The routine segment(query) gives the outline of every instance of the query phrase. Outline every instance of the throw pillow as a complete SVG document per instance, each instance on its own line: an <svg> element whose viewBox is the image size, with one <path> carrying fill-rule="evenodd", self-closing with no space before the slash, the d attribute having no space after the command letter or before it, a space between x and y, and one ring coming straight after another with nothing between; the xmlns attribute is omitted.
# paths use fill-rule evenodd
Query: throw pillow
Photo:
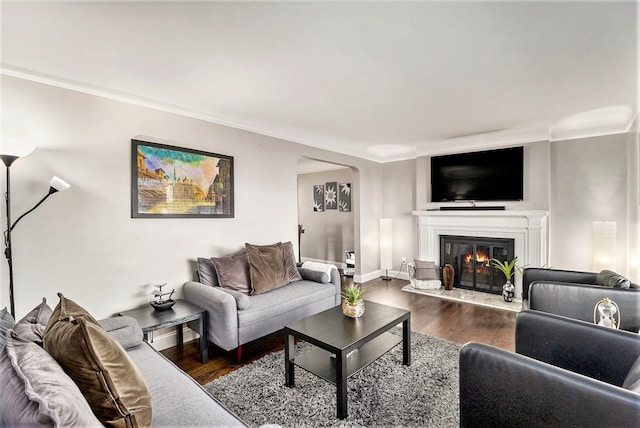
<svg viewBox="0 0 640 428"><path fill-rule="evenodd" d="M6 340L6 334L9 329L13 328L14 324L14 319L12 315L8 311L6 307L0 311L0 350L2 350L5 344Z"/></svg>
<svg viewBox="0 0 640 428"><path fill-rule="evenodd" d="M99 321L100 326L112 336L124 349L128 349L137 346L142 343L143 337L143 332L135 319L131 317L123 316L116 316Z"/></svg>
<svg viewBox="0 0 640 428"><path fill-rule="evenodd" d="M17 335L23 338L42 346L42 340L45 328L52 314L52 310L46 302L46 298L43 298L42 302L20 320L16 324L13 328Z"/></svg>
<svg viewBox="0 0 640 428"><path fill-rule="evenodd" d="M289 277L284 257L284 251L282 243L278 243L266 246L259 246L246 243L245 246L247 253L251 282L251 294L260 294L280 287L289 283Z"/></svg>
<svg viewBox="0 0 640 428"><path fill-rule="evenodd" d="M249 264L246 251L238 254L224 257L212 258L211 259L216 271L218 284L222 287L237 291L248 295L250 292L250 279Z"/></svg>
<svg viewBox="0 0 640 428"><path fill-rule="evenodd" d="M303 279L312 281L320 283L326 283L330 282L328 274L325 272L308 269L300 268L300 273Z"/></svg>
<svg viewBox="0 0 640 428"><path fill-rule="evenodd" d="M238 310L242 310L246 309L250 307L250 298L245 294L237 291L222 287L218 287L220 291L224 292L233 296L236 301L236 306Z"/></svg>
<svg viewBox="0 0 640 428"><path fill-rule="evenodd" d="M197 258L197 268L198 282L206 285L213 286L219 286L216 269L211 259L207 258Z"/></svg>
<svg viewBox="0 0 640 428"><path fill-rule="evenodd" d="M640 357L638 357L632 366L625 379L622 386L624 388L635 392L640 394Z"/></svg>
<svg viewBox="0 0 640 428"><path fill-rule="evenodd" d="M59 293L60 301L54 310L44 334L44 347L54 358L78 386L100 422L108 426L150 426L152 421L151 402L150 394L144 380L134 364L117 341L106 332L84 308Z"/></svg>
<svg viewBox="0 0 640 428"><path fill-rule="evenodd" d="M289 241L283 244L285 261L289 278L289 282L299 281L303 279L297 268L293 246L293 244Z"/></svg>
<svg viewBox="0 0 640 428"><path fill-rule="evenodd" d="M432 261L425 261L414 259L415 271L415 280L437 280L438 276L436 270L435 263Z"/></svg>
<svg viewBox="0 0 640 428"><path fill-rule="evenodd" d="M609 270L603 270L596 276L596 283L600 285L608 287L621 288L625 289L629 288L631 283L628 279L621 275Z"/></svg>
<svg viewBox="0 0 640 428"><path fill-rule="evenodd" d="M76 385L53 358L37 344L19 336L12 330L8 330L6 347L0 353L0 377L2 381L2 392L0 396L0 426L48 426L64 427L68 426L95 427L102 426L96 418L87 402Z"/></svg>

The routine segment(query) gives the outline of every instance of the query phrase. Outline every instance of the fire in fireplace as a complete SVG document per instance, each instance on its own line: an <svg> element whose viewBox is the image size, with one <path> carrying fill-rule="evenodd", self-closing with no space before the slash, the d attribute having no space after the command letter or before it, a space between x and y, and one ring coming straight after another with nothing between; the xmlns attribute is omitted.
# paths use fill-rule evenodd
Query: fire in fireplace
<svg viewBox="0 0 640 428"><path fill-rule="evenodd" d="M497 294L501 294L505 279L503 274L492 265L491 259L497 259L501 261L511 260L514 256L514 239L440 235L440 263L443 267L446 263L452 265L455 271L455 278L454 287L464 288L479 291Z"/></svg>

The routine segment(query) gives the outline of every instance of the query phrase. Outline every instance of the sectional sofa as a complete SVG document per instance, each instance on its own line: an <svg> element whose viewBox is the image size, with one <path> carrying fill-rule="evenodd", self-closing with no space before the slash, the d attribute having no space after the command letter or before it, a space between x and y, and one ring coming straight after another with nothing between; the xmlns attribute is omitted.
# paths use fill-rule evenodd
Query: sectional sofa
<svg viewBox="0 0 640 428"><path fill-rule="evenodd" d="M75 311L61 311L58 304L54 312L44 301L16 324L6 308L0 313L0 426L119 426L126 427L151 425L157 427L203 426L244 427L245 423L206 392L201 386L142 339L142 331L133 318L115 317L93 323L89 316ZM62 368L69 357L76 358L87 358L92 362L85 368L90 378L100 379L98 387L106 387L98 395L96 404L95 385L90 385L72 369ZM74 332L65 331L63 335L70 339L70 343L47 346L47 331L52 318L68 325ZM74 339L79 333L90 346L84 348ZM67 307L76 307L71 301L61 296ZM137 383L141 389L134 389Z"/></svg>

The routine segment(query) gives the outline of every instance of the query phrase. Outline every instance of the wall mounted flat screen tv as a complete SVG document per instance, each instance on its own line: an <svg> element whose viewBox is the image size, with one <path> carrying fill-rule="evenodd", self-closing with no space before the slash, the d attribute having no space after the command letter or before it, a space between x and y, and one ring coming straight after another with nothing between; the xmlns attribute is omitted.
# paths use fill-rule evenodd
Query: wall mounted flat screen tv
<svg viewBox="0 0 640 428"><path fill-rule="evenodd" d="M523 147L521 147L431 157L431 202L468 201L518 201L523 199Z"/></svg>

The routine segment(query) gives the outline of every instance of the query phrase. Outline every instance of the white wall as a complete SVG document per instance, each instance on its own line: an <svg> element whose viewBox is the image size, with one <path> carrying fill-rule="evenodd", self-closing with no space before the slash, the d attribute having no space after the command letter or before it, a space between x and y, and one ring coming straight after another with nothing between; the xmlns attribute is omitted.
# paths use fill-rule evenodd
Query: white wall
<svg viewBox="0 0 640 428"><path fill-rule="evenodd" d="M302 261L309 260L332 263L339 267L344 267L346 251L355 251L354 240L355 233L353 208L350 212L344 212L337 209L326 209L321 212L313 212L313 185L324 185L328 182L351 183L352 187L351 197L353 202L357 196L353 191L353 184L355 175L349 167L343 169L312 173L298 174L298 220L305 230L301 240L300 251Z"/></svg>
<svg viewBox="0 0 640 428"><path fill-rule="evenodd" d="M16 227L13 234L16 315L20 317L35 306L44 295L53 307L57 302L56 292L61 291L100 318L149 302L152 284L167 282L180 298L182 284L193 277L192 260L199 256L223 255L238 250L247 242L261 244L297 239L297 160L303 156L354 166L359 171L362 183L355 183L357 195L373 207L360 214L356 212L356 250L362 259L357 262L361 269L377 270L378 252L359 236L376 236L381 202L378 164L203 121L10 77L2 76L2 150L10 150L27 141L38 143L38 149L32 154L15 162L12 168L12 211L14 220L47 192L50 177L57 174L73 186L67 191L54 195ZM130 142L132 138L158 142L234 156L235 180L235 219L131 219L130 214ZM0 308L9 304L7 263L0 263ZM1 222L6 224L3 208ZM6 186L2 178L2 193Z"/></svg>
<svg viewBox="0 0 640 428"><path fill-rule="evenodd" d="M615 256L616 266L609 267L625 275L632 276L635 282L637 273L630 270L630 234L632 229L637 231L637 207L635 221L629 210L631 203L628 189L631 164L626 160L630 157L627 134L616 135L557 142L552 143L551 149L552 155L552 179L550 233L550 263L552 267L588 271L592 271L592 221L615 221L617 228L617 250Z"/></svg>

